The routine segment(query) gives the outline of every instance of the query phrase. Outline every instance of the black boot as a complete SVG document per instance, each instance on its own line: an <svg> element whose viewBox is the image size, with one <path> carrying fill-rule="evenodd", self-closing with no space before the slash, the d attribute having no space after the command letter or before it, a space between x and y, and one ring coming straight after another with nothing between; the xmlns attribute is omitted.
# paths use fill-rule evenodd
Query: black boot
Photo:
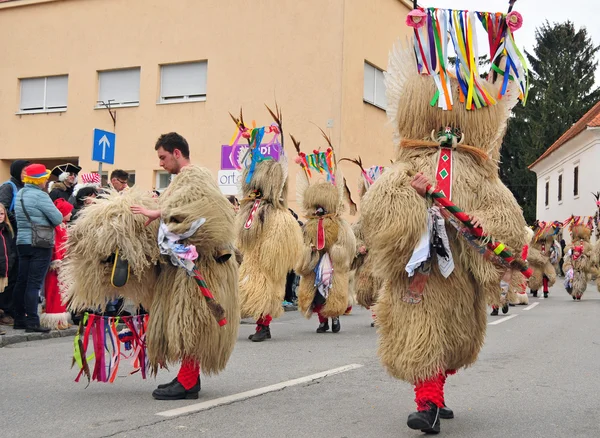
<svg viewBox="0 0 600 438"><path fill-rule="evenodd" d="M508 304L505 304L502 308L502 313L504 314L508 313L509 309L509 308Z"/></svg>
<svg viewBox="0 0 600 438"><path fill-rule="evenodd" d="M259 329L253 334L251 340L254 342L261 342L267 339L271 339L270 328L269 326L261 325L259 325Z"/></svg>
<svg viewBox="0 0 600 438"><path fill-rule="evenodd" d="M429 409L426 411L420 411L411 413L408 417L407 424L410 429L419 430L428 434L436 434L440 433L440 409L435 404L428 402Z"/></svg>
<svg viewBox="0 0 600 438"><path fill-rule="evenodd" d="M167 385L161 388L160 386L155 390L153 391L152 395L155 399L160 400L169 400L192 399L197 399L201 388L200 377L198 377L198 381L193 387L188 390L185 389L177 379L175 379Z"/></svg>
<svg viewBox="0 0 600 438"><path fill-rule="evenodd" d="M162 389L172 385L177 381L177 377L175 377L171 382L164 384L159 384L157 388L160 389Z"/></svg>
<svg viewBox="0 0 600 438"><path fill-rule="evenodd" d="M533 291L535 290L531 290L532 296L537 298L537 290Z"/></svg>
<svg viewBox="0 0 600 438"><path fill-rule="evenodd" d="M454 414L452 410L445 405L443 407L439 409L439 415L441 419L452 419L454 418Z"/></svg>
<svg viewBox="0 0 600 438"><path fill-rule="evenodd" d="M492 316L498 316L498 310L497 308L493 308L492 312L489 314Z"/></svg>
<svg viewBox="0 0 600 438"><path fill-rule="evenodd" d="M328 331L329 330L329 326L328 321L327 321L319 323L319 326L316 331L318 333L324 333Z"/></svg>
<svg viewBox="0 0 600 438"><path fill-rule="evenodd" d="M543 294L544 298L548 298L548 292L544 292Z"/></svg>
<svg viewBox="0 0 600 438"><path fill-rule="evenodd" d="M332 331L333 333L337 333L340 331L341 327L339 317L334 317L336 318L332 318Z"/></svg>

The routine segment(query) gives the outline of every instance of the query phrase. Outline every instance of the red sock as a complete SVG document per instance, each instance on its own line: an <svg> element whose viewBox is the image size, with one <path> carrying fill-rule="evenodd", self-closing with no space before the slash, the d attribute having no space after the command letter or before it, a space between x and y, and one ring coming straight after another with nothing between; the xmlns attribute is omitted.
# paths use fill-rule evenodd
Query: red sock
<svg viewBox="0 0 600 438"><path fill-rule="evenodd" d="M272 320L272 318L269 314L258 319L256 325L257 323L256 331L259 331L261 326L269 327Z"/></svg>
<svg viewBox="0 0 600 438"><path fill-rule="evenodd" d="M443 386L445 378L444 373L441 373L427 380L417 383L414 388L416 397L415 400L418 411L425 411L429 409L428 402L435 404L438 407L444 407Z"/></svg>
<svg viewBox="0 0 600 438"><path fill-rule="evenodd" d="M543 278L543 291L544 293L548 293L549 289L549 284L548 279L545 275Z"/></svg>
<svg viewBox="0 0 600 438"><path fill-rule="evenodd" d="M199 377L200 371L200 364L193 360L184 360L178 373L177 379L182 386L187 390L191 389L197 382Z"/></svg>

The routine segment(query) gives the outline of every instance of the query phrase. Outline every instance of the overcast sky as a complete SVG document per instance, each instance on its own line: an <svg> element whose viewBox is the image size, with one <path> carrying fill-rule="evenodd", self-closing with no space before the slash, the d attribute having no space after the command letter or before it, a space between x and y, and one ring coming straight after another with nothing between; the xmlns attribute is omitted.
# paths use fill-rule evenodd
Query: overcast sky
<svg viewBox="0 0 600 438"><path fill-rule="evenodd" d="M515 34L515 39L519 47L531 52L535 42L535 30L547 19L550 23L571 20L577 29L585 26L595 45L600 45L600 0L574 0L568 1L560 0L517 0L513 9L522 14L524 21L523 26ZM508 0L426 0L419 4L433 7L488 12L508 12ZM600 85L600 71L596 71L596 83ZM480 44L481 54L485 54L484 47Z"/></svg>

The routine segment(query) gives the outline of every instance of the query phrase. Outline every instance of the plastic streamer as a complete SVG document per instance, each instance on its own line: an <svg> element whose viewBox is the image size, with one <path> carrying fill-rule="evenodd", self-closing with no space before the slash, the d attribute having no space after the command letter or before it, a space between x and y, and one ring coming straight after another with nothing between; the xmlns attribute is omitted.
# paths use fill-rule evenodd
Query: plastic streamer
<svg viewBox="0 0 600 438"><path fill-rule="evenodd" d="M239 123L237 133L233 135L230 146L233 146L230 155L230 162L239 170L245 167L250 168L246 180L246 184L250 183L258 162L274 159L261 153L261 146L265 146L279 150L283 153L280 140L281 133L279 128L276 123L268 126L250 129ZM248 141L248 149L242 159L238 160L235 155L240 153L242 147L239 143L243 137ZM266 134L274 134L270 141L263 145L262 143L263 139Z"/></svg>
<svg viewBox="0 0 600 438"><path fill-rule="evenodd" d="M311 174L310 169L312 169L318 173L326 175L328 181L335 185L336 183L335 177L336 167L334 154L332 149L328 148L325 152L317 150L314 150L312 154L308 155L302 153L299 155L300 159L300 165L305 168L306 173L310 178Z"/></svg>
<svg viewBox="0 0 600 438"><path fill-rule="evenodd" d="M406 20L407 25L414 28L414 48L419 74L432 76L436 86L436 90L430 104L446 110L451 110L454 105L450 77L456 77L459 87L459 98L469 110L495 105L507 92L510 79L518 83L521 100L525 105L529 87L528 69L525 59L517 47L513 34L522 24L522 16L514 11L507 14L431 8L418 8L410 12ZM476 23L480 21L488 37L489 58L492 62L490 69L503 76L502 86L497 96L492 96L485 87L479 71L479 53ZM449 67L449 55L448 44L450 40L456 55L454 73ZM503 57L506 61L504 71L499 67Z"/></svg>
<svg viewBox="0 0 600 438"><path fill-rule="evenodd" d="M122 358L130 360L134 369L131 373L141 372L142 378L146 379L149 364L146 349L146 336L148 321L148 314L142 315L118 317L109 317L86 313L80 323L78 331L74 339L73 365L77 364L80 370L74 382L78 382L84 373L89 381L95 381L109 383L113 383L116 378L120 363ZM88 355L87 351L91 340L92 353ZM89 367L93 362L93 368ZM118 330L119 325L123 328Z"/></svg>

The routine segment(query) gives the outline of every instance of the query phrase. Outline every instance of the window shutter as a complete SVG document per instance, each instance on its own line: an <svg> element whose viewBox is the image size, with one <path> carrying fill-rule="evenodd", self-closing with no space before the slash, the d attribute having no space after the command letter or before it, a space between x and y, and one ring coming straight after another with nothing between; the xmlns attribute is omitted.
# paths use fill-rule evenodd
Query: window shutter
<svg viewBox="0 0 600 438"><path fill-rule="evenodd" d="M169 99L189 97L198 97L206 95L207 71L207 62L196 62L194 63L163 65L161 68L161 98L165 99Z"/></svg>
<svg viewBox="0 0 600 438"><path fill-rule="evenodd" d="M44 91L46 78L32 78L28 79L21 79L21 97L20 110L24 111L27 110L40 110L44 109Z"/></svg>
<svg viewBox="0 0 600 438"><path fill-rule="evenodd" d="M62 76L47 77L46 88L46 108L51 109L67 108L68 84L68 75Z"/></svg>
<svg viewBox="0 0 600 438"><path fill-rule="evenodd" d="M364 65L364 100L370 103L375 103L375 68L369 64L365 62Z"/></svg>
<svg viewBox="0 0 600 438"><path fill-rule="evenodd" d="M140 87L140 67L131 69L108 71L99 72L99 101L107 102L111 99L113 104L135 103L139 103Z"/></svg>

